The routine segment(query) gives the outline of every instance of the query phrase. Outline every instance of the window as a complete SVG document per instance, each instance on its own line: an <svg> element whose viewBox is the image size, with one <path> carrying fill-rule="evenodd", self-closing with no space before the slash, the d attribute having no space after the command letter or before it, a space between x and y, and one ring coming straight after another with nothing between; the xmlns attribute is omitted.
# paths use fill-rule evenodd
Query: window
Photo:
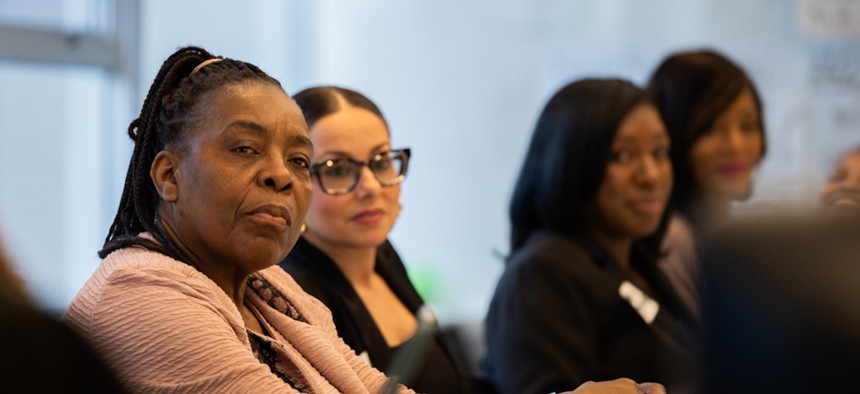
<svg viewBox="0 0 860 394"><path fill-rule="evenodd" d="M0 183L0 230L3 245L18 273L23 276L30 294L46 309L61 312L99 263L97 250L101 245L115 209L131 145L121 132L132 117L128 104L134 96L133 70L126 64L135 64L134 40L137 23L127 23L123 29L114 29L121 20L135 20L136 2L99 0L0 0Z"/></svg>

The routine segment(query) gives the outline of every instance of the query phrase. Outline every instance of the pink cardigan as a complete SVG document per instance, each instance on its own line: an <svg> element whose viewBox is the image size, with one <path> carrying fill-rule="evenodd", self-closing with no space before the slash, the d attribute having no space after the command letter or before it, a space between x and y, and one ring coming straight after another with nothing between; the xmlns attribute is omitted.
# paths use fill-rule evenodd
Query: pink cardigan
<svg viewBox="0 0 860 394"><path fill-rule="evenodd" d="M240 312L222 289L193 267L158 253L140 248L126 248L110 253L75 297L63 318L87 339L133 392L188 393L295 393L293 389L254 356ZM385 376L362 360L337 336L330 312L321 302L304 292L281 268L274 266L258 273L289 299L309 323L304 323L290 318L270 307L249 288L246 295L267 321L285 340L281 348L306 378L312 392L377 393L385 382ZM412 392L402 387L401 392Z"/></svg>

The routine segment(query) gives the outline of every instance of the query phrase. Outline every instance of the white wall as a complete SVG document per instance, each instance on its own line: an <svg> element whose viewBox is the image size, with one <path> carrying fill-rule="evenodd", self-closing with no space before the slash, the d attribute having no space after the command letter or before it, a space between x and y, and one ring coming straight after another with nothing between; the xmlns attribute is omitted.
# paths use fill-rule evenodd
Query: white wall
<svg viewBox="0 0 860 394"><path fill-rule="evenodd" d="M391 125L394 146L412 146L415 158L401 196L405 208L392 237L414 277L446 322L481 319L508 250L507 204L536 116L548 97L565 82L588 76L621 76L642 84L662 57L678 49L710 47L723 51L746 67L760 88L766 107L769 153L757 176L756 196L749 204L811 202L832 153L860 141L860 38L853 34L809 33L800 28L797 3L786 0L651 0L531 0L471 1L323 0L305 1L151 0L141 2L139 93L128 100L137 109L161 62L180 45L197 44L217 54L253 62L280 80L289 93L315 84L336 84L363 90L381 106ZM96 99L75 81L62 82L29 65L13 73L0 64L0 86L27 86L26 93L0 92L0 217L5 239L40 294L54 294L54 304L62 306L90 273L116 204L131 144L127 138L75 138L65 133L68 124L108 124L101 136L126 133L124 128L135 114L108 114L88 110ZM92 149L109 149L110 160L102 162ZM13 124L2 114L19 113L23 120ZM113 190L108 195L88 192L88 188ZM78 232L79 222L89 216L100 218L86 222ZM834 0L815 0L815 4L840 3ZM123 119L114 121L94 120L112 116ZM53 130L20 134L19 130Z"/></svg>
<svg viewBox="0 0 860 394"><path fill-rule="evenodd" d="M165 58L181 46L192 45L203 47L215 55L235 58L255 64L280 81L288 91L293 91L296 63L292 52L298 51L297 44L302 33L301 15L304 11L299 1L262 0L242 1L216 0L194 0L172 1L152 0L142 2L141 19L141 61L140 84L142 88L140 102Z"/></svg>
<svg viewBox="0 0 860 394"><path fill-rule="evenodd" d="M100 122L103 115L100 94L103 83L102 74L97 70L5 62L0 62L0 88L0 113L0 210L3 244L13 260L19 273L27 279L28 289L47 309L62 310L92 270L98 265L97 246L104 237L100 218L102 193Z"/></svg>
<svg viewBox="0 0 860 394"><path fill-rule="evenodd" d="M308 82L340 84L362 90L375 99L390 119L395 146L412 145L415 155L411 173L402 190L405 209L392 237L420 282L431 281L431 298L448 321L481 318L503 264L496 255L507 251L508 225L506 207L534 120L545 100L565 82L588 76L619 76L643 84L659 61L674 50L708 47L724 52L745 67L757 83L765 102L769 153L757 176L756 197L746 205L799 204L812 200L825 170L826 157L837 147L859 140L857 93L846 93L852 99L840 99L842 111L854 114L854 129L827 133L825 129L833 107L810 89L810 65L821 47L833 47L831 58L860 53L856 40L809 36L799 28L796 4L782 0L646 1L454 1L414 2L382 1L350 2L323 0L310 9L313 53ZM860 67L847 74L860 76Z"/></svg>

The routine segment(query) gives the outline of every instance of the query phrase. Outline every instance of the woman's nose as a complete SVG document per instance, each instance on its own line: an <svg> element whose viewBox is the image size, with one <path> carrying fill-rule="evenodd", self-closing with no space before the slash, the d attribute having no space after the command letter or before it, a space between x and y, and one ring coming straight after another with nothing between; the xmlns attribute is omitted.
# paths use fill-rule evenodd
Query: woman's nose
<svg viewBox="0 0 860 394"><path fill-rule="evenodd" d="M377 193L383 187L375 175L368 166L365 166L360 169L359 176L358 184L356 187L356 193L360 194L360 196Z"/></svg>
<svg viewBox="0 0 860 394"><path fill-rule="evenodd" d="M642 159L637 167L636 176L637 180L641 183L649 185L654 184L659 179L660 173L660 168L658 163L654 157L647 156Z"/></svg>
<svg viewBox="0 0 860 394"><path fill-rule="evenodd" d="M277 155L273 155L266 160L265 166L261 171L258 178L263 187L271 188L276 191L282 191L289 190L292 186L294 180L293 175L288 167L289 164L282 158Z"/></svg>
<svg viewBox="0 0 860 394"><path fill-rule="evenodd" d="M742 152L746 143L746 137L744 133L740 128L740 126L730 127L724 134L724 139L725 147L731 152Z"/></svg>

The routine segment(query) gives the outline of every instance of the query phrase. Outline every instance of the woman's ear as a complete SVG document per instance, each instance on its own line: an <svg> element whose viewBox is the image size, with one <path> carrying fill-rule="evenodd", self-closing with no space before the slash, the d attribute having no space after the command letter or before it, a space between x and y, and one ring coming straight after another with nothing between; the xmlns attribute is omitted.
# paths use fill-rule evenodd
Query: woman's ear
<svg viewBox="0 0 860 394"><path fill-rule="evenodd" d="M176 202L178 199L178 191L177 172L179 161L177 156L168 150L162 150L156 156L151 166L150 175L156 190L161 199L166 202Z"/></svg>

